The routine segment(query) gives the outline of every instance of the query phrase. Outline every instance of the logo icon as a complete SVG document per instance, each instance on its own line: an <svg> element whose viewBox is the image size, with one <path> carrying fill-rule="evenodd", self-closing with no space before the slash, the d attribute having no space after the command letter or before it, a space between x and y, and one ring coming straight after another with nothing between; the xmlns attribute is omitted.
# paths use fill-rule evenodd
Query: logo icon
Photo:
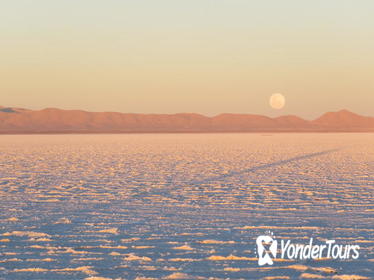
<svg viewBox="0 0 374 280"><path fill-rule="evenodd" d="M271 265L273 265L273 261L272 258L276 258L278 244L277 240L274 239L270 236L266 235L262 235L257 238L256 243L257 245L258 263L259 266L262 266L266 264Z"/></svg>

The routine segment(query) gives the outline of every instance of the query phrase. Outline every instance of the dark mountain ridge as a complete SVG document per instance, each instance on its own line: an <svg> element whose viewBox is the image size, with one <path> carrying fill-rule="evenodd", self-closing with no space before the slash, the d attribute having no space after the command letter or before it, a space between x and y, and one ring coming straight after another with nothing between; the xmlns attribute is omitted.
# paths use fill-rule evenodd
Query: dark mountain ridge
<svg viewBox="0 0 374 280"><path fill-rule="evenodd" d="M211 117L193 113L163 114L144 114L109 112L89 112L81 110L64 110L53 108L48 108L41 110L31 110L19 108L0 107L0 133L120 133L153 132L374 132L374 118L356 114L346 110L325 113L320 117L311 121L292 115L283 116L272 118L266 116L250 114L232 114L226 113Z"/></svg>

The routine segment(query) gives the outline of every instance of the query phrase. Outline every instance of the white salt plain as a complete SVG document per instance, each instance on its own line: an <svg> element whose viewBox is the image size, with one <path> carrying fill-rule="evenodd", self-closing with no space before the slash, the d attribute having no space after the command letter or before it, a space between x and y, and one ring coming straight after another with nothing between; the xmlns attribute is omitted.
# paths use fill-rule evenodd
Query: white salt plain
<svg viewBox="0 0 374 280"><path fill-rule="evenodd" d="M374 134L125 134L117 135L0 135L0 279L252 279L374 279ZM312 237L318 242L333 238L343 244L360 244L360 257L356 260L331 260L275 261L274 266L258 267L254 239L270 229L277 238L303 243Z"/></svg>

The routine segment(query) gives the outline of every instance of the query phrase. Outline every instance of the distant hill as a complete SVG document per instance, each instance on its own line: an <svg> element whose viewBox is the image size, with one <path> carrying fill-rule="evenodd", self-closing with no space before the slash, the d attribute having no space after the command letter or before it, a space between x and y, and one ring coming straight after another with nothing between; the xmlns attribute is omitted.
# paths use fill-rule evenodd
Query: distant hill
<svg viewBox="0 0 374 280"><path fill-rule="evenodd" d="M198 114L187 113L171 114L135 114L111 112L90 112L79 110L64 110L53 108L49 108L41 110L31 110L19 108L0 107L0 133L4 134L9 133L124 133L147 132L374 132L374 118L363 116L344 110L326 113L315 120L309 121L292 115L273 118L259 115L247 114L222 114L212 117L208 117Z"/></svg>
<svg viewBox="0 0 374 280"><path fill-rule="evenodd" d="M321 128L328 130L340 131L363 130L373 131L374 119L373 117L368 117L359 115L351 112L347 110L343 110L336 112L329 112L324 114L319 118L311 122L315 125Z"/></svg>

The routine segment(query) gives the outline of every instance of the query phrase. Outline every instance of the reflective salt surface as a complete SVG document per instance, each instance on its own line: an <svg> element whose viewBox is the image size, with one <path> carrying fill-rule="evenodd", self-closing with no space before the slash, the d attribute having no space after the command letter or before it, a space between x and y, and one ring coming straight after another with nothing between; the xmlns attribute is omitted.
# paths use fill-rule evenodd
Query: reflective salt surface
<svg viewBox="0 0 374 280"><path fill-rule="evenodd" d="M134 134L130 135L28 135L0 136L0 279L231 279L374 279L374 134ZM274 265L261 267L257 265L255 239L269 230L273 232L276 238L290 239L295 243L306 243L312 236L317 244L331 238L342 244L359 244L361 248L359 260L331 260L275 261Z"/></svg>

